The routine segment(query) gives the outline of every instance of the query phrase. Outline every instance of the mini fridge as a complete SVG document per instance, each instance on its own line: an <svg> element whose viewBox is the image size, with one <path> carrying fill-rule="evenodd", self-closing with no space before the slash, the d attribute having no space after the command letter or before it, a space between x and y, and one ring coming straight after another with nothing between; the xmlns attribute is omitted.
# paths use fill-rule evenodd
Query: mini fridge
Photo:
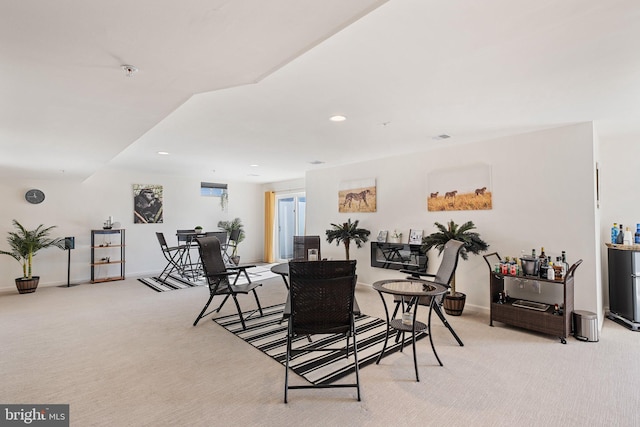
<svg viewBox="0 0 640 427"><path fill-rule="evenodd" d="M609 303L610 311L608 317L619 322L636 331L640 330L640 251L622 249L614 247L609 247L608 252L609 286Z"/></svg>

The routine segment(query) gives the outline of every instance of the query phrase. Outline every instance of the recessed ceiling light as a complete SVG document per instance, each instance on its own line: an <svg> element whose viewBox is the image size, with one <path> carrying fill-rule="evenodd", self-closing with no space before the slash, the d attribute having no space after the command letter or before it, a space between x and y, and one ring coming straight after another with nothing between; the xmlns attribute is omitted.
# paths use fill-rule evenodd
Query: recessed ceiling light
<svg viewBox="0 0 640 427"><path fill-rule="evenodd" d="M309 162L310 164L317 165L325 163L324 161L316 160Z"/></svg>
<svg viewBox="0 0 640 427"><path fill-rule="evenodd" d="M169 155L169 153L165 151L158 151L157 154L162 155Z"/></svg>
<svg viewBox="0 0 640 427"><path fill-rule="evenodd" d="M333 115L335 116L331 116L329 120L333 121L334 122L341 122L346 120L346 117L341 115Z"/></svg>
<svg viewBox="0 0 640 427"><path fill-rule="evenodd" d="M256 164L251 164L250 167L257 167L260 165Z"/></svg>
<svg viewBox="0 0 640 427"><path fill-rule="evenodd" d="M138 70L138 68L132 65L122 65L121 67L124 72L126 77L133 77L133 76Z"/></svg>

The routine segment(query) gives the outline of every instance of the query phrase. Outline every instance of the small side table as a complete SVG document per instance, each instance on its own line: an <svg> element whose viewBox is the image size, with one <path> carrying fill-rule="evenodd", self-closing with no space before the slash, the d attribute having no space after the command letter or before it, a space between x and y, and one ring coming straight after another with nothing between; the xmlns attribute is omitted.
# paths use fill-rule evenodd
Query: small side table
<svg viewBox="0 0 640 427"><path fill-rule="evenodd" d="M387 324L387 331L383 348L376 362L378 365L386 350L389 336L392 328L396 331L403 333L403 343L404 341L404 332L411 332L414 363L416 375L416 381L420 381L419 380L415 341L416 333L427 331L433 352L440 366L444 366L438 356L433 343L431 331L431 315L435 298L447 292L447 288L438 284L426 281L411 279L393 279L378 281L373 284L373 288L378 292L383 302ZM401 296L402 298L409 297L413 302L412 306L414 307L412 324L408 325L403 323L401 319L390 319L388 308L383 293ZM417 309L419 305L416 301L421 297L430 297L431 302L429 307L429 311L427 323L420 322L416 320Z"/></svg>

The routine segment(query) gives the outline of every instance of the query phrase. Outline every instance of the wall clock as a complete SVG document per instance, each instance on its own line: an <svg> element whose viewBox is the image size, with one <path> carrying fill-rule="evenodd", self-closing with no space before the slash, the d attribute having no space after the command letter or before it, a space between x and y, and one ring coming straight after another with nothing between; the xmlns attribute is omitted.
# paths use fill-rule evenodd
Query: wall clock
<svg viewBox="0 0 640 427"><path fill-rule="evenodd" d="M25 194L25 199L30 203L34 204L38 204L42 202L45 198L44 194L41 190L37 189L29 189Z"/></svg>

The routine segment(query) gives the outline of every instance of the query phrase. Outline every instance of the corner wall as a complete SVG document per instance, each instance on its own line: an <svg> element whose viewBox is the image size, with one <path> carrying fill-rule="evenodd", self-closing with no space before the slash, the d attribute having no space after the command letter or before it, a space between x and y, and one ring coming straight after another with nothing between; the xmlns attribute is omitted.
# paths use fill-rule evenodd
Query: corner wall
<svg viewBox="0 0 640 427"><path fill-rule="evenodd" d="M582 258L584 263L577 269L575 277L575 309L594 311L603 322L602 287L598 264L600 255L599 238L594 231L599 228L595 205L595 166L594 135L592 122L568 126L465 145L447 146L421 153L309 172L306 177L307 213L307 234L323 235L330 223L359 219L361 226L370 230L374 239L379 230L399 230L407 240L409 229L424 229L425 235L435 231L434 222L445 223L451 219L460 224L469 220L474 222L482 238L490 244L489 252L497 252L502 256L516 256L544 246L546 253L554 257L565 250L570 264ZM492 167L493 210L428 212L426 208L428 173L436 170L456 168L483 162ZM460 261L456 278L457 290L467 293L467 304L487 309L489 302L488 268L482 256L471 256L468 261ZM377 185L377 213L338 213L338 189L340 181L376 177ZM352 257L358 260L359 281L370 284L378 280L399 277L398 273L370 266L370 251L368 242L364 248L351 250ZM333 258L344 258L344 248L323 242L322 255ZM429 254L429 271L435 271L440 263L436 252Z"/></svg>

